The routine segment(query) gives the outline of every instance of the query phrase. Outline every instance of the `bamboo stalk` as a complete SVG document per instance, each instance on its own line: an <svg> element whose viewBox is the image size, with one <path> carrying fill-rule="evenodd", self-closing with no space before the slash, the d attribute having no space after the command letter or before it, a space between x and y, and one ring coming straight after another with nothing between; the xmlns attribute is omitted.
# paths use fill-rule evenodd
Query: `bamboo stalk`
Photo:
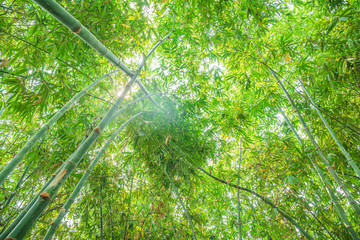
<svg viewBox="0 0 360 240"><path fill-rule="evenodd" d="M264 197L256 192L252 190L230 183L229 183L226 181L216 177L206 171L202 168L200 167L196 167L199 169L207 175L215 180L227 185L250 193L258 198L273 208L277 209L278 212L285 218L295 226L307 239L313 239L299 224L281 209L279 208L268 199L269 198Z"/></svg>
<svg viewBox="0 0 360 240"><path fill-rule="evenodd" d="M146 56L129 82L125 87L122 93L111 108L106 114L99 124L92 132L86 140L74 153L72 157L68 159L66 164L62 170L53 180L48 186L45 191L40 194L40 198L37 198L36 201L30 209L12 231L8 236L9 239L14 238L18 240L23 239L30 230L46 207L50 204L51 198L55 196L62 184L70 175L80 162L92 145L100 135L101 131L116 117L116 112L123 101L126 95L130 90L141 70L145 64L145 62L160 44L172 34L172 31L155 45Z"/></svg>
<svg viewBox="0 0 360 240"><path fill-rule="evenodd" d="M348 201L355 210L358 215L360 216L360 208L352 195L344 184L342 180L339 178L337 173L331 165L313 136L312 135L307 125L301 115L293 100L280 80L271 68L271 72L282 89L289 101L292 107L298 116L299 119L301 124L304 128L306 134L312 143L313 146L320 157L333 178L337 184L344 193Z"/></svg>
<svg viewBox="0 0 360 240"><path fill-rule="evenodd" d="M337 210L337 212L339 216L343 222L345 226L354 240L358 240L359 238L356 232L347 218L346 214L344 210L341 206L339 202L339 200L334 193L334 192L329 182L324 175L317 163L308 153L307 155L315 169L321 180L325 186L326 189ZM279 106L279 109L286 122L302 147L306 147L303 141L281 108Z"/></svg>
<svg viewBox="0 0 360 240"><path fill-rule="evenodd" d="M13 229L19 222L22 219L26 212L30 211L29 210L36 201L37 197L39 197L40 193L45 191L46 187L50 184L57 174L63 169L67 162L66 160L56 171L47 182L39 192L26 207L16 218L5 231L1 233L0 238L0 240L3 240ZM148 94L144 96L135 100L131 102L125 107L124 107L117 112L115 118L119 115L129 107L146 98L148 98ZM161 95L166 93L155 93L151 95L156 95L160 94ZM84 137L84 138L80 145L81 146L86 139L86 137ZM70 159L71 157L74 153L69 157Z"/></svg>
<svg viewBox="0 0 360 240"><path fill-rule="evenodd" d="M241 212L240 195L240 189L237 189L237 207L238 213L237 217L238 223L237 221L238 229L239 240L242 240L242 225ZM240 183L240 178L241 160L242 160L241 157L242 143L240 138L239 151L239 156L238 173L238 179L237 184L239 187Z"/></svg>
<svg viewBox="0 0 360 240"><path fill-rule="evenodd" d="M356 173L359 178L360 176L360 171L358 167L348 152L341 143L337 136L332 129L325 118L319 110L319 109L315 107L315 110L316 110L319 116L323 122L325 126L344 155L348 161L349 163ZM315 102L303 84L302 85L302 86L306 94L309 98L311 102L314 106L316 106L316 104Z"/></svg>
<svg viewBox="0 0 360 240"><path fill-rule="evenodd" d="M133 77L134 73L123 63L108 49L104 45L85 27L75 18L60 5L56 1L52 0L32 0L36 3L49 13L80 38L85 42L99 54L107 59L108 61L121 70L128 76L131 78ZM149 95L149 93L142 83L136 78L136 81L142 91L147 95ZM150 97L151 101L156 105L156 103L154 99Z"/></svg>
<svg viewBox="0 0 360 240"><path fill-rule="evenodd" d="M128 236L127 238L127 229L129 218L128 220L131 207L131 201L133 189L133 185L135 177L135 173L134 173L131 180L130 190L128 202L127 213L125 223L124 230L124 234L123 239L126 240L127 240Z"/></svg>
<svg viewBox="0 0 360 240"><path fill-rule="evenodd" d="M65 165L66 162L60 166L50 178L44 185L41 189L30 202L20 213L10 225L2 232L0 236L0 240L4 240L9 233L13 230L23 217L30 209L36 201L39 196L46 188L52 181L58 173L62 170ZM85 136L80 144L81 146L86 139L86 136ZM74 153L71 155L72 156Z"/></svg>
<svg viewBox="0 0 360 240"><path fill-rule="evenodd" d="M192 220L190 215L181 198L178 192L176 187L168 174L166 170L166 168L164 168L164 171L167 177L171 183L171 184L174 189L176 195L186 215L192 232L193 236L194 239L197 240L197 239L194 228L193 227Z"/></svg>
<svg viewBox="0 0 360 240"><path fill-rule="evenodd" d="M86 181L90 175L92 171L96 165L105 153L107 149L116 137L127 125L130 122L134 119L142 114L143 113L138 113L130 118L115 131L109 139L104 145L99 152L96 157L85 171L84 175L83 175L70 196L66 202L65 203L57 217L51 225L43 239L43 240L47 240L51 239L57 228L60 224L63 218L65 217L74 201L78 196Z"/></svg>
<svg viewBox="0 0 360 240"><path fill-rule="evenodd" d="M304 128L306 134L312 143L313 146L320 157L333 178L335 179L335 181L340 188L344 193L347 199L350 204L354 209L356 213L360 216L360 208L354 198L341 179L339 178L337 173L331 165L320 147L311 133L294 102L290 95L280 80L277 76L273 69L272 70L269 66L265 65L269 70L285 94L292 107L296 113L299 119L301 124ZM256 48L261 58L265 61L265 59L260 51L252 40L245 27L245 30L250 39L252 43Z"/></svg>
<svg viewBox="0 0 360 240"><path fill-rule="evenodd" d="M38 132L34 135L32 137L6 166L0 173L0 186L2 184L15 168L22 160L35 144L52 126L75 102L105 78L110 75L119 71L116 70L104 75L92 83L77 94L56 113L47 123L42 126Z"/></svg>

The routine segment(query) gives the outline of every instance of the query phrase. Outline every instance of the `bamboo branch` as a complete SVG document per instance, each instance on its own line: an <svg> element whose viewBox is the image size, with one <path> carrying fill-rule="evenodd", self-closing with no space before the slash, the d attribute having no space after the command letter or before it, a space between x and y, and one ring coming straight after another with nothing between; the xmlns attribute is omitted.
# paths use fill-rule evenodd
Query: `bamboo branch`
<svg viewBox="0 0 360 240"><path fill-rule="evenodd" d="M295 226L307 239L313 239L308 233L287 214L281 209L279 208L268 199L269 198L264 197L261 195L252 190L242 187L236 185L231 183L229 183L226 181L216 177L212 175L199 166L198 169L199 169L207 175L215 180L227 185L250 193L260 199L265 203L272 207L273 208L277 209L279 213Z"/></svg>

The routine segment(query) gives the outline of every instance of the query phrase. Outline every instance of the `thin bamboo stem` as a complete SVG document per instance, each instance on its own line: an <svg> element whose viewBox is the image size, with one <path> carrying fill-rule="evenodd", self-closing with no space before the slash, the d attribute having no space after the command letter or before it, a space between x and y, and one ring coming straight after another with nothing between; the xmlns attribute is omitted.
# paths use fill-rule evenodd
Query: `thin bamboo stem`
<svg viewBox="0 0 360 240"><path fill-rule="evenodd" d="M238 211L237 220L239 240L242 240L242 225L241 212L240 195L240 189L237 189L237 209ZM238 173L238 179L237 184L239 187L240 183L240 174L241 164L242 158L241 160L242 147L242 143L240 138L239 151L239 156Z"/></svg>
<svg viewBox="0 0 360 240"><path fill-rule="evenodd" d="M316 110L319 116L323 122L325 126L344 155L353 169L356 173L359 178L360 176L360 171L354 160L352 158L348 152L344 147L333 130L332 129L325 118L319 110L319 109L315 107L315 111ZM309 98L311 102L314 106L316 106L316 104L304 85L302 83L302 86L306 94Z"/></svg>
<svg viewBox="0 0 360 240"><path fill-rule="evenodd" d="M342 220L345 226L354 240L358 240L359 238L356 232L347 218L346 214L344 210L341 206L339 202L339 200L334 193L334 192L329 182L324 175L322 171L315 160L308 154L307 155L315 169L321 180L325 186L325 187L337 210L337 212L339 216ZM289 120L286 116L282 109L279 106L279 109L281 113L288 125L291 130L302 147L305 147L305 144Z"/></svg>
<svg viewBox="0 0 360 240"><path fill-rule="evenodd" d="M116 70L104 75L92 83L77 94L57 112L47 123L43 125L40 129L22 148L0 173L0 186L2 184L15 168L22 160L35 144L52 126L75 102L105 78L110 75L119 71Z"/></svg>
<svg viewBox="0 0 360 240"><path fill-rule="evenodd" d="M292 107L298 116L300 122L304 129L306 134L312 143L313 146L320 157L333 178L337 184L344 193L347 199L358 215L360 216L360 208L352 195L344 184L342 180L339 178L337 173L331 165L313 136L310 131L307 125L301 115L293 100L280 80L271 68L271 72L283 91L288 99Z"/></svg>
<svg viewBox="0 0 360 240"><path fill-rule="evenodd" d="M168 174L166 170L166 168L164 168L164 171L172 186L179 201L186 215L192 232L193 236L194 239L197 240L197 239L194 228L193 227L192 220L190 215L181 198L178 192L176 187Z"/></svg>
<svg viewBox="0 0 360 240"><path fill-rule="evenodd" d="M304 128L306 134L310 140L312 142L313 146L320 157L333 178L337 184L344 193L347 199L350 204L354 209L356 213L360 216L360 208L354 198L341 179L342 178L339 178L337 173L331 165L320 147L311 133L294 102L290 95L284 86L281 81L277 76L273 69L266 65L266 66L269 70L279 85L286 96L291 105L293 109L296 113L299 119L301 124ZM265 59L260 51L252 40L245 27L245 30L250 39L252 43L256 48L260 56L264 61L265 63Z"/></svg>

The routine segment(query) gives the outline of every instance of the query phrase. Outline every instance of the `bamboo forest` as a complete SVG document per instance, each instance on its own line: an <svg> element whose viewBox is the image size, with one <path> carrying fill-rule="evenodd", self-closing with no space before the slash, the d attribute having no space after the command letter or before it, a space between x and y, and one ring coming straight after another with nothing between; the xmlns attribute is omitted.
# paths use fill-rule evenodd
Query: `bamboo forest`
<svg viewBox="0 0 360 240"><path fill-rule="evenodd" d="M282 239L360 239L360 0L0 0L0 240L44 239L71 239L128 240L153 239L175 240Z"/></svg>

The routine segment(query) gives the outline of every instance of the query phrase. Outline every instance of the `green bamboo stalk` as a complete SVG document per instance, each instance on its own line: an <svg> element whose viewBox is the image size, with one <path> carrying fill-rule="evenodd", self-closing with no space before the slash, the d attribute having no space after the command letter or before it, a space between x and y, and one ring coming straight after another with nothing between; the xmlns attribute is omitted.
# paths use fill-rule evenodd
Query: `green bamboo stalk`
<svg viewBox="0 0 360 240"><path fill-rule="evenodd" d="M127 238L127 232L128 220L131 207L131 201L133 189L133 185L135 176L135 173L134 173L131 180L130 190L128 202L127 213L125 222L124 233L123 239L126 240Z"/></svg>
<svg viewBox="0 0 360 240"><path fill-rule="evenodd" d="M114 235L113 220L112 212L111 207L111 203L109 200L108 205L109 207L110 221L111 237L111 240L115 240Z"/></svg>
<svg viewBox="0 0 360 240"><path fill-rule="evenodd" d="M347 218L346 214L344 210L341 206L339 202L339 200L334 193L334 192L329 182L324 175L322 171L315 160L309 155L311 154L307 154L307 155L315 169L321 180L325 186L325 187L337 210L337 212L339 216L343 222L345 226L354 240L358 240L359 238L356 232ZM280 112L284 118L286 122L302 147L305 147L305 144L289 120L286 116L282 109L279 107Z"/></svg>
<svg viewBox="0 0 360 240"><path fill-rule="evenodd" d="M237 207L238 213L237 217L238 223L237 221L238 229L239 240L242 240L242 225L241 212L240 195L240 191L241 190L237 189ZM240 138L239 151L239 156L238 173L238 180L237 184L239 187L240 183L240 178L241 160L242 160L241 157L242 143Z"/></svg>
<svg viewBox="0 0 360 240"><path fill-rule="evenodd" d="M293 100L280 80L272 69L271 68L271 72L282 89L289 101L292 107L298 116L299 119L301 123L304 128L305 132L309 138L316 151L320 157L333 178L337 184L344 193L347 199L358 215L360 216L360 208L352 195L344 184L342 180L339 178L337 173L331 165L318 144L312 135L310 131L300 113Z"/></svg>
<svg viewBox="0 0 360 240"><path fill-rule="evenodd" d="M348 161L349 163L356 173L359 178L360 176L360 171L358 167L348 152L341 143L337 136L329 125L327 121L319 109L315 107L315 109L326 127L330 134L333 138L340 149ZM306 94L309 98L311 102L314 106L317 106L315 102L303 84L302 85L302 86Z"/></svg>
<svg viewBox="0 0 360 240"><path fill-rule="evenodd" d="M14 196L16 192L20 187L23 182L24 179L27 172L33 161L32 159L29 164L28 164L23 172L23 173L14 189L6 200L6 202L2 204L2 209L0 217L0 222L1 222L3 214L2 214L5 209L9 204Z"/></svg>
<svg viewBox="0 0 360 240"><path fill-rule="evenodd" d="M85 42L99 54L107 59L111 63L122 71L131 78L133 77L134 73L123 63L108 49L104 45L85 27L75 18L60 5L56 1L52 0L32 0L36 3L49 13L80 38ZM149 95L149 93L141 82L137 78L136 81L142 91L147 95ZM156 105L156 102L150 97L151 101Z"/></svg>
<svg viewBox="0 0 360 240"><path fill-rule="evenodd" d="M3 240L13 229L19 222L25 214L25 213L29 211L29 210L36 201L37 197L39 197L40 193L44 192L46 188L52 181L59 172L63 169L67 162L67 161L60 166L47 182L39 192L26 207L16 218L5 231L1 233L0 238L0 240ZM126 109L140 101L146 98L148 98L149 95L146 95L131 102L125 107L121 109L116 113L116 117L119 115ZM165 93L154 93L150 95L157 95L160 94L160 95L167 94ZM85 136L80 145L81 146L86 139L86 137ZM69 157L71 158L73 154Z"/></svg>
<svg viewBox="0 0 360 240"><path fill-rule="evenodd" d="M264 197L256 192L252 190L233 184L229 183L226 181L216 177L212 175L200 167L197 168L200 169L200 170L210 177L222 183L237 189L245 191L250 193L258 198L271 207L277 209L278 212L285 218L295 226L307 239L313 239L299 224L281 209L279 208L268 199L269 198Z"/></svg>
<svg viewBox="0 0 360 240"><path fill-rule="evenodd" d="M265 64L264 64L269 70L285 94L291 105L294 110L298 116L299 119L306 133L313 145L318 154L324 163L326 167L337 184L344 193L351 206L355 209L356 213L360 216L360 208L354 198L345 185L341 179L339 178L337 173L331 165L328 160L325 156L322 150L315 140L305 122L290 95L280 80L277 76L277 74L270 67ZM246 30L246 32L250 39L252 43L256 48L260 56L264 61L265 63L265 59L261 53L261 51L257 48L255 44L252 40L248 32Z"/></svg>
<svg viewBox="0 0 360 240"><path fill-rule="evenodd" d="M171 184L174 189L176 195L186 215L192 232L193 236L194 239L197 240L197 239L194 228L193 227L192 220L189 213L182 200L178 192L176 187L168 174L166 170L166 168L164 168L164 171Z"/></svg>
<svg viewBox="0 0 360 240"><path fill-rule="evenodd" d="M121 131L123 129L127 126L127 124L137 117L141 115L143 113L138 113L130 118L115 131L109 139L104 145L99 152L96 157L91 163L89 167L85 171L84 175L83 175L70 196L66 202L65 203L57 217L51 225L43 239L43 240L47 240L51 239L57 228L60 224L63 218L65 217L74 201L75 201L89 176L90 176L91 172L102 157L112 142Z"/></svg>
<svg viewBox="0 0 360 240"><path fill-rule="evenodd" d="M41 193L43 192L52 181L58 173L62 170L65 165L66 162L60 166L50 178L44 185L41 189L30 202L20 213L10 225L2 232L1 231L0 240L4 240L9 233L13 230L23 217L30 209L36 201L40 194ZM81 145L83 144L86 139L86 136L85 136L80 144ZM71 155L72 156L74 153Z"/></svg>
<svg viewBox="0 0 360 240"><path fill-rule="evenodd" d="M126 95L130 90L141 70L145 64L145 62L160 44L172 34L172 31L155 45L146 56L142 63L139 66L133 77L125 87L122 93L111 108L106 114L99 124L92 132L82 145L76 150L72 156L68 159L66 164L62 170L53 180L48 186L45 191L40 194L40 198L37 198L36 201L30 209L12 231L8 236L19 240L23 239L30 230L37 220L41 214L50 203L52 197L54 197L64 181L68 178L74 169L75 169L92 145L100 135L101 131L116 117L116 112L123 101Z"/></svg>
<svg viewBox="0 0 360 240"><path fill-rule="evenodd" d="M116 70L104 75L92 83L77 94L56 113L47 123L43 125L40 129L22 148L0 173L0 186L2 184L15 168L22 160L35 144L52 126L75 102L101 81L108 76L119 71Z"/></svg>

